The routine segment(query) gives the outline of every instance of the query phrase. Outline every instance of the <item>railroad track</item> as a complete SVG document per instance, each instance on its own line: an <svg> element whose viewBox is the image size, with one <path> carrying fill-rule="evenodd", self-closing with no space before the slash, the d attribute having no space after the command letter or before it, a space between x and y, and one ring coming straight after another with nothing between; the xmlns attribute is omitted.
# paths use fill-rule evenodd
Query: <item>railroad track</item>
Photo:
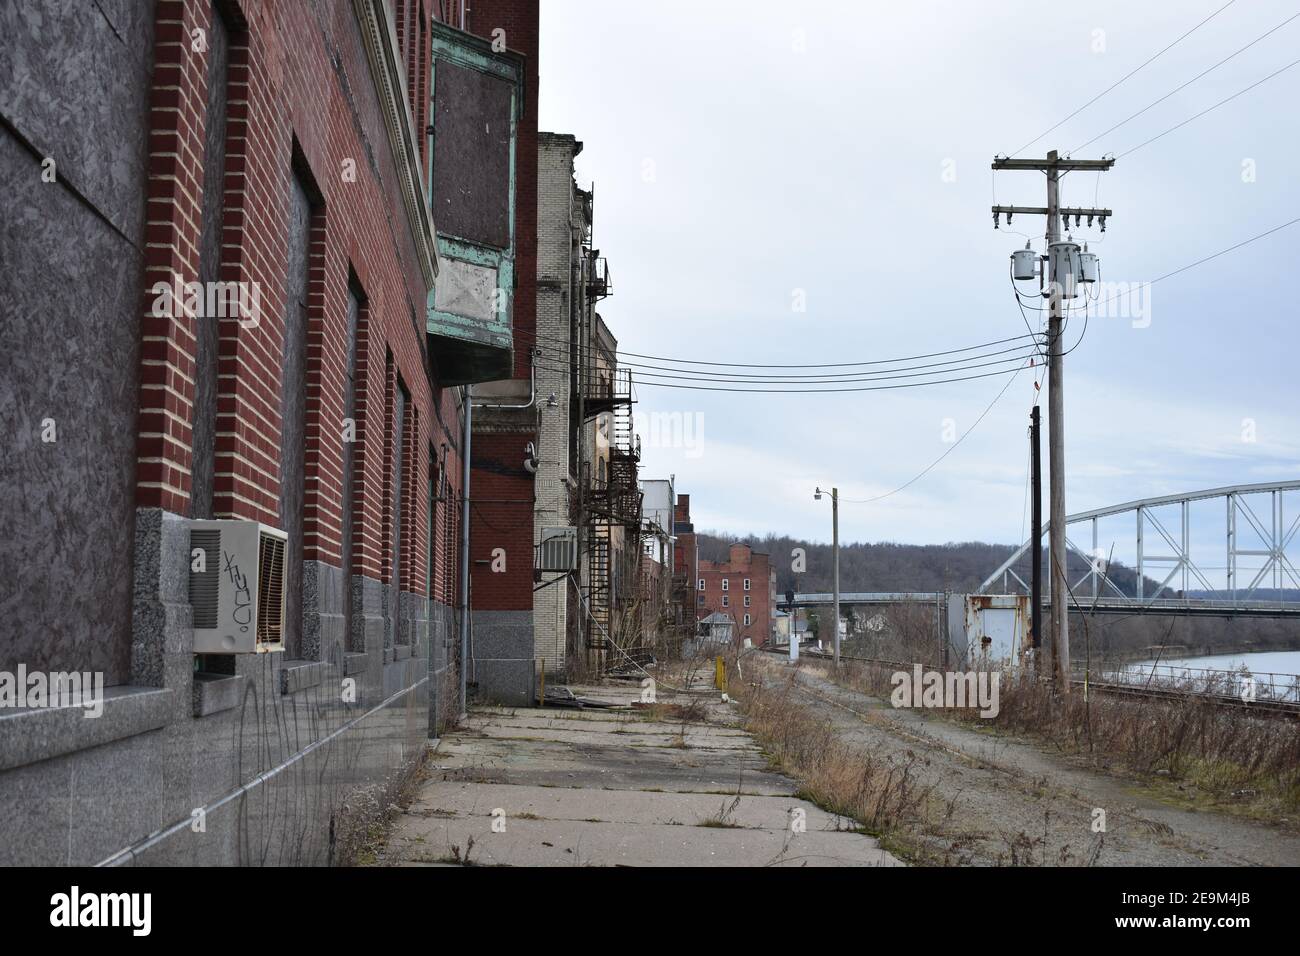
<svg viewBox="0 0 1300 956"><path fill-rule="evenodd" d="M1190 697L1200 698L1221 706L1248 710L1261 716L1300 719L1300 702L1264 698L1247 702L1234 695L1179 690L1158 685L1153 686L1073 677L1071 685L1082 690L1086 687L1088 692L1128 698L1163 700L1181 700ZM927 669L942 669L941 665L923 662L908 662L853 656L841 654L841 660L845 660L910 671L918 664ZM800 660L813 659L822 662L830 662L833 657L825 652L800 650ZM788 657L788 652L764 647L755 649L775 656Z"/></svg>

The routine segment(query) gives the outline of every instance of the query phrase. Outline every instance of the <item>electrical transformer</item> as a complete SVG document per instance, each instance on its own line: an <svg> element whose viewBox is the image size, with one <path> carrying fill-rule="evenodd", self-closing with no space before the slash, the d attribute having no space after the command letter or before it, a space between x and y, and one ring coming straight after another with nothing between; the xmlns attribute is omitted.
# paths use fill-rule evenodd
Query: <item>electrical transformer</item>
<svg viewBox="0 0 1300 956"><path fill-rule="evenodd" d="M1081 272L1079 245L1072 240L1052 242L1048 247L1049 279L1059 284L1061 296L1066 299L1078 297L1078 283Z"/></svg>
<svg viewBox="0 0 1300 956"><path fill-rule="evenodd" d="M1015 251L1011 254L1012 264L1012 274L1014 280L1032 280L1036 275L1036 266L1039 258L1037 253L1031 249L1027 243L1025 249Z"/></svg>

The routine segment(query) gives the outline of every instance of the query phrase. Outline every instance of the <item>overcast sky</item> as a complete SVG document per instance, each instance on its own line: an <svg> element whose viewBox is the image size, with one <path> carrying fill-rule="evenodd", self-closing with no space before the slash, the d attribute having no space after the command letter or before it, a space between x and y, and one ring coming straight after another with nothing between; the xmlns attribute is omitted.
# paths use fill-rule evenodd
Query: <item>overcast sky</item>
<svg viewBox="0 0 1300 956"><path fill-rule="evenodd" d="M976 345L1027 331L1008 284L1008 257L1043 220L1017 217L1012 232L992 230L991 201L1043 205L1046 190L1040 173L990 173L992 155L1015 152L1220 7L1224 0L1150 4L934 3L611 3L550 0L542 8L540 126L582 139L578 181L595 187L595 242L609 259L616 291L601 310L626 352L724 362L813 364L887 359ZM1297 401L1297 226L1153 286L1121 316L1091 317L1084 341L1066 359L1068 510L1074 512L1143 497L1222 485L1300 477L1300 405ZM676 475L678 492L690 493L696 527L830 539L829 503L813 501L813 486L837 484L845 499L880 495L906 482L950 447L943 439L965 432L1007 381L998 376L919 389L824 395L735 395L640 386L638 413L681 414L703 426L689 444L645 440L644 475ZM1108 174L1072 173L1061 184L1064 204L1114 208L1107 232L1076 230L1097 251L1106 283L1148 281L1300 215L1298 66L1119 161ZM1025 370L975 431L926 477L883 502L841 505L841 539L910 542L1021 541L1026 497L1028 416L1035 370ZM1075 149L1292 15L1294 3L1239 0L1161 57L1019 156ZM1122 153L1300 57L1299 19L1075 155L1081 159ZM1071 346L1082 326L1081 314L1066 333Z"/></svg>

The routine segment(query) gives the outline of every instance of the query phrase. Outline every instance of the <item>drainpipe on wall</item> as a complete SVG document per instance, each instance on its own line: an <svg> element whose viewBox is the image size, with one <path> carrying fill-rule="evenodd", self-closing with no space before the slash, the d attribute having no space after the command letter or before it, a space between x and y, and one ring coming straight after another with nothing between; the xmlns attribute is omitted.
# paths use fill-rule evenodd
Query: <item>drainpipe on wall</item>
<svg viewBox="0 0 1300 956"><path fill-rule="evenodd" d="M476 407L488 409L513 410L521 410L533 407L536 401L536 386L537 360L542 351L539 346L532 350L530 365L530 397L527 403L522 404L478 403Z"/></svg>
<svg viewBox="0 0 1300 956"><path fill-rule="evenodd" d="M464 396L464 414L462 444L462 503L460 557L460 580L459 584L461 613L460 628L460 720L467 715L467 686L469 634L469 555L470 533L470 496L472 415L471 385L466 385Z"/></svg>
<svg viewBox="0 0 1300 956"><path fill-rule="evenodd" d="M460 677L460 718L467 716L467 681L469 666L469 643L470 631L469 608L470 599L469 580L471 462L472 409L476 407L488 409L527 409L533 407L536 401L536 382L537 358L542 349L536 347L532 353L530 368L530 398L525 404L477 403L472 402L472 385L465 385L464 406L462 477L462 506L460 556L460 603L461 611L460 630L461 658Z"/></svg>

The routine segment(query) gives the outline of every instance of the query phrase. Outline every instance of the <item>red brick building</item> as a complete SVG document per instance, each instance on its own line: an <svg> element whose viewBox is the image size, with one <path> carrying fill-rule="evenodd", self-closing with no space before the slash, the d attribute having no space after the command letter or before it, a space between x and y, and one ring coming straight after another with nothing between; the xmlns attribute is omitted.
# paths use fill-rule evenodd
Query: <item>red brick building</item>
<svg viewBox="0 0 1300 956"><path fill-rule="evenodd" d="M95 671L113 688L92 744L52 710L0 716L25 722L5 738L35 741L0 776L0 863L326 863L347 788L398 777L455 701L463 386L528 363L512 350L511 319L530 329L531 263L522 263L517 302L487 313L472 279L514 289L513 259L529 253L502 224L532 236L535 198L501 172L518 130L535 130L537 1L462 3L437 0L341 0L325 3L242 0L142 0L123 4L16 5L3 17L0 145L6 286L16 320L0 329L0 390L17 423L15 446L0 465L0 572L7 582L0 668ZM196 655L192 520L253 520L285 533L284 615L272 623L283 652ZM463 32L465 26L488 38L498 26L525 57ZM206 832L195 838L185 823L206 807ZM69 782L93 774L99 782L91 795Z"/></svg>
<svg viewBox="0 0 1300 956"><path fill-rule="evenodd" d="M533 348L536 342L537 277L538 63L539 11L537 0L483 0L470 4L463 28L471 34L506 47L523 62L522 98L514 104L517 117L510 182L515 201L513 221L513 287L509 290L512 352L510 363L473 389L471 458L470 579L473 632L470 680L479 692L517 703L530 702L535 657L533 623L535 478L525 465L538 443L538 412L533 376Z"/></svg>
<svg viewBox="0 0 1300 956"><path fill-rule="evenodd" d="M755 646L761 646L769 639L771 627L773 578L769 555L753 551L748 545L735 543L730 546L728 561L716 562L703 559L698 561L695 584L697 592L696 619L701 619L715 612L730 614L736 621L735 634L737 642L749 638Z"/></svg>

